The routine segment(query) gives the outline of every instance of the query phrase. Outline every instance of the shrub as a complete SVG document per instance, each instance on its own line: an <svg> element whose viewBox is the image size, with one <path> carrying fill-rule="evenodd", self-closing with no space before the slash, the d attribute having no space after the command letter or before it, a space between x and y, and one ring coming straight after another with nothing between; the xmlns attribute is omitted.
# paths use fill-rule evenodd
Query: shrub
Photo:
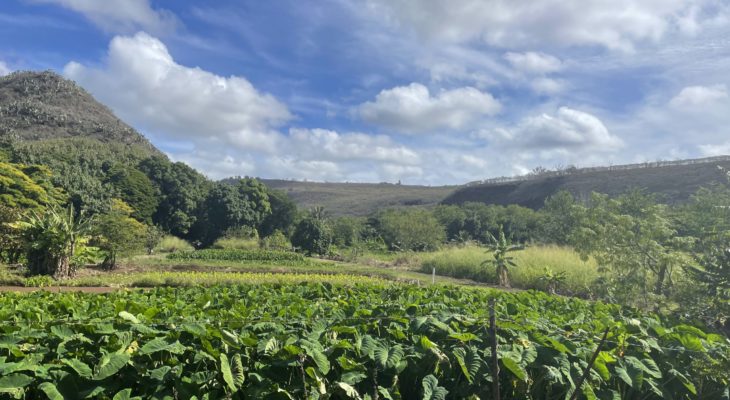
<svg viewBox="0 0 730 400"><path fill-rule="evenodd" d="M445 232L444 228L433 215L430 211L420 209L398 210L393 209L381 212L375 217L376 228L384 241L388 246L390 250L401 251L411 250L412 251L423 251L436 250L445 240Z"/></svg>
<svg viewBox="0 0 730 400"><path fill-rule="evenodd" d="M24 287L49 287L54 285L55 281L53 278L47 275L37 275L26 278L24 281Z"/></svg>
<svg viewBox="0 0 730 400"><path fill-rule="evenodd" d="M274 250L287 251L292 249L291 243L287 237L280 231L276 230L270 235L260 240L260 248L267 250Z"/></svg>
<svg viewBox="0 0 730 400"><path fill-rule="evenodd" d="M180 251L192 251L195 249L191 244L184 240L175 236L169 235L164 235L157 246L155 247L154 252L161 253L174 253Z"/></svg>
<svg viewBox="0 0 730 400"><path fill-rule="evenodd" d="M304 219L297 225L292 238L292 243L295 247L304 251L310 255L314 253L321 255L327 254L332 244L332 235L331 230L324 220L310 216Z"/></svg>

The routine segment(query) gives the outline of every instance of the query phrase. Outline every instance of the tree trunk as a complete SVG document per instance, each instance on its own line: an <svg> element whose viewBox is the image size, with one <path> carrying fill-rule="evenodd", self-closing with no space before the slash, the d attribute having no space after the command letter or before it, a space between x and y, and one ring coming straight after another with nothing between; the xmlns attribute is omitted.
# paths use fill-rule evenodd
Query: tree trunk
<svg viewBox="0 0 730 400"><path fill-rule="evenodd" d="M658 273L657 274L657 279L655 284L654 293L658 295L659 295L663 294L664 288L664 282L666 279L667 272L667 268L666 264L663 264L659 269Z"/></svg>
<svg viewBox="0 0 730 400"><path fill-rule="evenodd" d="M52 273L53 278L58 280L71 278L75 274L70 264L69 256L61 256L54 260L56 265L48 265L55 270Z"/></svg>
<svg viewBox="0 0 730 400"><path fill-rule="evenodd" d="M510 285L508 273L507 269L503 267L499 267L498 273L499 285L503 287L509 288L511 287Z"/></svg>

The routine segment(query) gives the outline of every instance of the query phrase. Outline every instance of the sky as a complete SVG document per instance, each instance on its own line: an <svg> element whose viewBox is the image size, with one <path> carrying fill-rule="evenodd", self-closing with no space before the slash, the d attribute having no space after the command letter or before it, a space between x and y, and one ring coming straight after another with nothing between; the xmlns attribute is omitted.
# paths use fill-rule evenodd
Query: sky
<svg viewBox="0 0 730 400"><path fill-rule="evenodd" d="M174 160L185 162L214 179L239 175L317 181L386 182L433 185L458 184L492 177L524 174L537 167L549 169L690 158L730 154L730 0L222 0L211 2L176 0L3 0L0 6L0 76L16 70L53 70L77 82Z"/></svg>

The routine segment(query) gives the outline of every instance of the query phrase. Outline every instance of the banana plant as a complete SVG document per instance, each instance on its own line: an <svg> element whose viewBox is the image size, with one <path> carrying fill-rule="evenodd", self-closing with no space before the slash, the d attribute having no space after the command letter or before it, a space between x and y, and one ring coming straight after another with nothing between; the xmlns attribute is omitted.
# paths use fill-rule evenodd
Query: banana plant
<svg viewBox="0 0 730 400"><path fill-rule="evenodd" d="M524 246L512 244L511 240L507 239L502 226L500 225L497 239L489 232L489 238L492 243L488 246L493 259L485 260L481 266L493 266L496 270L499 286L510 288L509 268L518 266L511 255L510 257L509 253L524 249Z"/></svg>

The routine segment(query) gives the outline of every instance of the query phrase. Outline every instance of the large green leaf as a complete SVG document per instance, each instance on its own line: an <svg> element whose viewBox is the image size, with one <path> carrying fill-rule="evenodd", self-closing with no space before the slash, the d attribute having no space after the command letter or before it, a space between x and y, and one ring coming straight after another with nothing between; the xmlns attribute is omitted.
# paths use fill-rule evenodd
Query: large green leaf
<svg viewBox="0 0 730 400"><path fill-rule="evenodd" d="M135 324L139 324L140 322L137 318L137 317L130 313L126 311L122 311L118 313L119 317L125 320Z"/></svg>
<svg viewBox="0 0 730 400"><path fill-rule="evenodd" d="M404 352L402 347L398 345L395 345L391 347L386 347L381 345L375 348L374 353L374 358L378 366L382 369L395 368L400 362L404 356Z"/></svg>
<svg viewBox="0 0 730 400"><path fill-rule="evenodd" d="M470 348L457 348L453 350L453 355L456 359L464 375L469 383L473 383L474 380L480 368L482 360L474 349Z"/></svg>
<svg viewBox="0 0 730 400"><path fill-rule="evenodd" d="M354 387L347 383L343 382L337 382L336 384L345 394L348 398L360 400L361 399L360 395L356 389Z"/></svg>
<svg viewBox="0 0 730 400"><path fill-rule="evenodd" d="M65 364L72 368L78 375L84 378L91 378L93 374L92 369L88 365L81 361L77 359L62 359L61 361Z"/></svg>
<svg viewBox="0 0 730 400"><path fill-rule="evenodd" d="M21 389L27 386L32 383L34 379L28 375L20 374L12 374L6 376L0 377L0 390Z"/></svg>
<svg viewBox="0 0 730 400"><path fill-rule="evenodd" d="M64 400L64 396L59 392L55 385L49 382L42 382L38 387L47 397L50 400Z"/></svg>
<svg viewBox="0 0 730 400"><path fill-rule="evenodd" d="M522 381L527 381L527 373L525 370L517 361L510 357L502 357L500 360L505 368L511 372L518 379Z"/></svg>
<svg viewBox="0 0 730 400"><path fill-rule="evenodd" d="M438 379L432 375L428 375L423 379L422 383L423 393L422 400L445 400L446 396L448 392L445 388L438 386Z"/></svg>
<svg viewBox="0 0 730 400"><path fill-rule="evenodd" d="M146 355L151 354L162 351L166 351L170 352L174 354L181 354L185 352L185 347L178 342L170 343L164 338L156 338L143 345L139 350L139 355Z"/></svg>
<svg viewBox="0 0 730 400"><path fill-rule="evenodd" d="M124 367L130 361L130 355L125 353L113 353L103 356L96 368L96 372L93 376L93 380L102 380L112 376Z"/></svg>
<svg viewBox="0 0 730 400"><path fill-rule="evenodd" d="M220 370L224 381L227 385L231 392L235 392L239 389L236 385L235 380L232 373L228 358L225 353L221 353L219 359L220 357Z"/></svg>

